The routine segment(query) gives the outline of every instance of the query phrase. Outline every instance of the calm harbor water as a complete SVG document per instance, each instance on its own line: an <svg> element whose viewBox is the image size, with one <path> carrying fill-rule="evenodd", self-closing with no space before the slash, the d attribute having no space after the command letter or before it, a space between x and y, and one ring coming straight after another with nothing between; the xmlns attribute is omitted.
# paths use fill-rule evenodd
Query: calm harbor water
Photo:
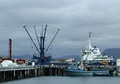
<svg viewBox="0 0 120 84"><path fill-rule="evenodd" d="M120 77L76 77L62 76L43 76L39 77L25 79L12 81L6 82L4 82L0 83L1 84L120 84Z"/></svg>

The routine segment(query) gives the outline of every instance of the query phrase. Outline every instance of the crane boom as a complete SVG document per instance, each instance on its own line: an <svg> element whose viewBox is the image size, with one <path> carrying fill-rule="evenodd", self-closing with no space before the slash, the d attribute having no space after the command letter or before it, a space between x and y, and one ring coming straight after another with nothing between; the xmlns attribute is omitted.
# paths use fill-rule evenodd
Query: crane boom
<svg viewBox="0 0 120 84"><path fill-rule="evenodd" d="M33 43L39 53L40 53L39 48L38 50L37 46L33 40L26 27L26 25L25 25L22 27L26 29L25 30Z"/></svg>
<svg viewBox="0 0 120 84"><path fill-rule="evenodd" d="M37 55L33 55L33 59L37 59L39 61L36 62L37 64L49 62L53 59L52 58L51 56L46 57L44 56L46 52L46 50L47 52L49 48L55 38L60 30L59 27L57 31L50 42L47 48L46 49L45 51L45 40L46 36L47 24L44 29L42 24L42 32L40 37L38 37L38 34L36 30L35 26L33 26L37 39L39 45L38 48L34 41L27 29L25 24L24 26L22 27L26 29L25 30L30 38L30 39L34 45L40 56L40 57L35 56Z"/></svg>
<svg viewBox="0 0 120 84"><path fill-rule="evenodd" d="M45 53L47 51L48 51L49 48L56 36L60 30L59 28L58 30L55 34L53 38L46 49Z"/></svg>

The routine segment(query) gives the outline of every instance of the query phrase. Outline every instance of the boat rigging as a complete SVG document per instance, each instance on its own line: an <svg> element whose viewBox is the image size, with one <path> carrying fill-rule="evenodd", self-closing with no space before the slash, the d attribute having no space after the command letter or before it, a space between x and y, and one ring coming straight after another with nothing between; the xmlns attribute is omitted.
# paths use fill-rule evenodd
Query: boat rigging
<svg viewBox="0 0 120 84"><path fill-rule="evenodd" d="M53 59L52 58L51 56L45 57L46 52L47 52L55 38L60 30L61 29L57 28L57 31L50 42L47 48L45 50L45 41L47 29L48 24L47 26L46 24L44 29L42 25L42 31L41 36L38 36L36 29L36 28L37 27L33 26L37 40L39 46L38 47L32 37L28 31L25 24L23 27L27 33L30 38L30 39L35 47L40 56L38 58L35 54L33 57L33 59L37 59L38 60L37 63L44 63L49 62Z"/></svg>

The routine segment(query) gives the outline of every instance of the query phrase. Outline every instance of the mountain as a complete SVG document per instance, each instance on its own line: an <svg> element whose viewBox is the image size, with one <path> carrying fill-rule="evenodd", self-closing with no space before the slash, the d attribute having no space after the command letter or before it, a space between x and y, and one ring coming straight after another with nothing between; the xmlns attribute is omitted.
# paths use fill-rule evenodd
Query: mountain
<svg viewBox="0 0 120 84"><path fill-rule="evenodd" d="M114 56L114 60L118 59L119 58L120 60L120 48L108 48L110 49L106 49L105 48L104 53L109 56ZM63 56L55 58L52 59L64 59L75 58L78 62L80 60L80 56L78 55L71 55L67 56ZM28 55L21 55L19 56L12 56L12 58L22 58L32 60L32 56Z"/></svg>
<svg viewBox="0 0 120 84"><path fill-rule="evenodd" d="M120 48L108 48L110 49L106 49L105 48L104 53L109 56L113 56L114 58L114 60L119 59L120 59Z"/></svg>
<svg viewBox="0 0 120 84"><path fill-rule="evenodd" d="M110 49L106 49L105 48L104 53L109 56L113 56L114 57L114 61L116 61L116 59L120 59L120 48L108 48ZM80 56L78 55L72 55L68 56L62 56L54 59L64 59L75 58L76 60L80 60Z"/></svg>

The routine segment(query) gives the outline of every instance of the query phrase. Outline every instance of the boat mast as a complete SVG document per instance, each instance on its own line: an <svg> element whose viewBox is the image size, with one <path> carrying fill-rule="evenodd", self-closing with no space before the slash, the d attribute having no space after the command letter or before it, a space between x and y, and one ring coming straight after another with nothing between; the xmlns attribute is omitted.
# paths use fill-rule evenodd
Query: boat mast
<svg viewBox="0 0 120 84"><path fill-rule="evenodd" d="M43 27L42 30L42 36L40 38L40 44L41 42L40 49L40 56L43 60L44 56L45 52L44 53L45 45L45 39L47 26L46 24L45 29L43 33Z"/></svg>
<svg viewBox="0 0 120 84"><path fill-rule="evenodd" d="M89 32L89 52L91 48L92 47L91 44L91 32Z"/></svg>
<svg viewBox="0 0 120 84"><path fill-rule="evenodd" d="M85 62L90 54L90 49L92 48L91 43L91 32L89 32L89 36L88 45L88 52L87 50L88 53L85 59Z"/></svg>

